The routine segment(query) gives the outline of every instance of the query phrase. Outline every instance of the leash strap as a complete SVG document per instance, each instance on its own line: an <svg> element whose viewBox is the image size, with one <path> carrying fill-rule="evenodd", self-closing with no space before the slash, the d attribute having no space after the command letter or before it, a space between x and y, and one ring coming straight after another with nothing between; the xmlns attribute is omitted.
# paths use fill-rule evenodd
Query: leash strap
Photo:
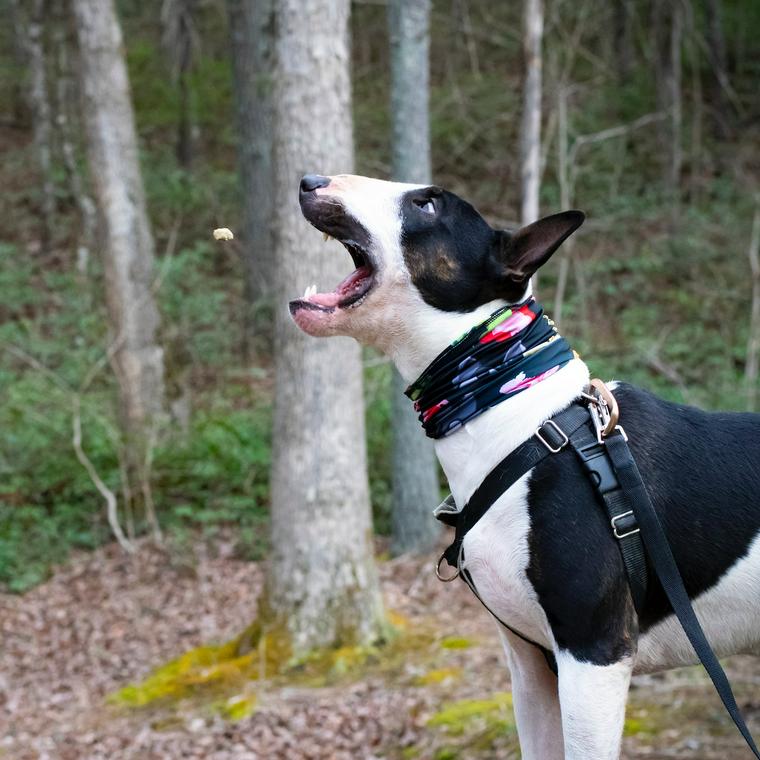
<svg viewBox="0 0 760 760"><path fill-rule="evenodd" d="M617 540L624 564L635 609L640 616L643 611L647 593L647 568L646 555L633 509L625 490L617 478L604 443L600 443L595 432L589 425L582 425L570 438L570 444L580 459L601 499L607 513L613 534Z"/></svg>
<svg viewBox="0 0 760 760"><path fill-rule="evenodd" d="M710 645L698 620L692 606L663 528L646 490L640 473L623 434L618 430L605 439L605 445L621 487L628 497L652 566L682 627L709 676L723 704L755 757L760 760L760 753L739 709L727 677Z"/></svg>

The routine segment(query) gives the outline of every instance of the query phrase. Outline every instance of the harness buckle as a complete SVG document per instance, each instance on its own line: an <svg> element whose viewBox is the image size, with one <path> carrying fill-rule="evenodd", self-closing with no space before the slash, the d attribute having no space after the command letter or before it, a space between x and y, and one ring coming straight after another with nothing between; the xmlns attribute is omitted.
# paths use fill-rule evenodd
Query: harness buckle
<svg viewBox="0 0 760 760"><path fill-rule="evenodd" d="M536 430L534 434L537 439L553 454L559 453L569 442L569 438L565 432L561 429L553 419L548 419L541 424ZM552 446L552 443L545 436L544 430L545 426L550 426L561 438L558 446Z"/></svg>
<svg viewBox="0 0 760 760"><path fill-rule="evenodd" d="M617 515L610 520L610 523L612 527L614 536L619 540L635 534L640 533L640 529L637 524L632 509L623 513ZM618 526L617 522L626 518L633 518L632 524L637 527L626 530L625 527L621 529L626 532L619 532Z"/></svg>

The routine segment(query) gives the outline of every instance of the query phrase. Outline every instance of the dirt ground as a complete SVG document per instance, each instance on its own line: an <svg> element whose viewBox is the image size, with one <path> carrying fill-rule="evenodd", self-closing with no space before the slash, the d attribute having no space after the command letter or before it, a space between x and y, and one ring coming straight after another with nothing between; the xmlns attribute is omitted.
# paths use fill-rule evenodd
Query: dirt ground
<svg viewBox="0 0 760 760"><path fill-rule="evenodd" d="M235 693L222 695L228 706L245 697L256 707L244 717L219 709L220 702L195 697L138 708L115 706L106 697L190 648L235 637L253 618L262 581L262 567L235 559L231 539L160 550L143 545L137 557L127 557L114 545L76 556L44 584L22 596L0 595L0 758L31 760L206 758L216 760L369 760L373 758L437 760L520 757L510 707L509 680L493 625L462 584L441 584L433 577L431 557L381 562L381 572L386 604L402 628L393 663L384 663L382 650L356 668L338 668L316 686L278 678L235 685ZM694 668L635 680L629 705L623 758L681 758L735 760L749 756L702 673ZM736 657L726 662L740 702L755 732L760 734L760 661ZM405 654L402 643L422 631L426 633Z"/></svg>

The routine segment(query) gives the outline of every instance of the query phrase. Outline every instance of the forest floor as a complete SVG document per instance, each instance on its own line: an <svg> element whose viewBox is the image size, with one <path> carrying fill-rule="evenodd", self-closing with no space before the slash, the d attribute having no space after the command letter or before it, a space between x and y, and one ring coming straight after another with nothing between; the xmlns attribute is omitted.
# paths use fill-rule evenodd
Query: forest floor
<svg viewBox="0 0 760 760"><path fill-rule="evenodd" d="M432 557L384 561L379 564L386 603L401 631L386 662L382 649L355 666L344 663L318 684L278 678L237 684L223 704L255 704L250 711L218 710L220 695L212 702L197 695L136 708L113 704L108 696L188 649L233 638L253 619L262 582L262 566L234 558L234 539L218 538L212 542L200 539L159 551L143 542L138 557L125 556L115 544L75 556L47 582L21 596L0 595L0 758L49 760L203 758L218 760L368 760L372 758L441 760L519 757L512 715L508 678L494 626L462 584L441 585L432 574ZM635 678L627 718L624 758L687 758L737 760L748 755L700 670L689 668L662 676ZM760 732L760 661L735 657L726 662L740 702L755 732Z"/></svg>

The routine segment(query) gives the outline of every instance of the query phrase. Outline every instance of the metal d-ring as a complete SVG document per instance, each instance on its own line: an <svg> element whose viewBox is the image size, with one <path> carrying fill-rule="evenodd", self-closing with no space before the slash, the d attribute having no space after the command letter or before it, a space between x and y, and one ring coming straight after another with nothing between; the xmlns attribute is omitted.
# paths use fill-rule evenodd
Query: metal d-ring
<svg viewBox="0 0 760 760"><path fill-rule="evenodd" d="M619 420L619 409L618 404L614 396L604 382L597 378L590 380L590 385L599 395L604 403L607 407L609 418L605 427L601 432L601 437L606 437L615 430Z"/></svg>
<svg viewBox="0 0 760 760"><path fill-rule="evenodd" d="M445 553L440 555L435 567L435 572L438 579L442 582L446 583L450 582L454 580L460 575L460 571L458 566L455 574L449 577L445 577L441 575L440 571L440 567L442 562L445 558Z"/></svg>

